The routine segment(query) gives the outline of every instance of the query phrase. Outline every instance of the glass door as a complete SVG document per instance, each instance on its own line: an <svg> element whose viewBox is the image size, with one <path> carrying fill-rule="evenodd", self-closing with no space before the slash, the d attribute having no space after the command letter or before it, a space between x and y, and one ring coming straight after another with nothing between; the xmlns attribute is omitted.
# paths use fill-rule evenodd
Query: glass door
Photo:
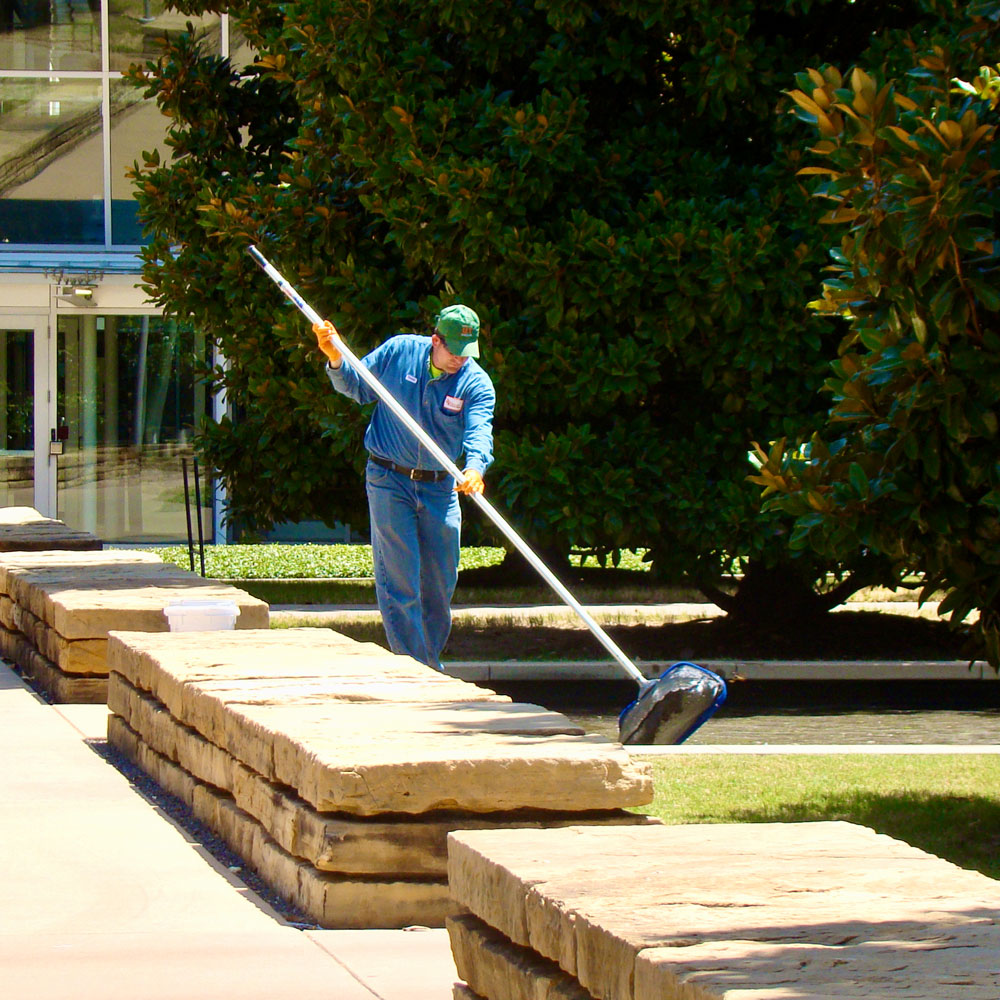
<svg viewBox="0 0 1000 1000"><path fill-rule="evenodd" d="M151 315L106 315L81 309L57 317L55 438L61 443L57 479L58 516L68 523L96 534L107 543L175 543L185 538L188 513L195 533L200 516L203 540L212 542L212 499L210 483L203 471L196 498L193 476L192 434L208 416L210 399L199 371L205 356L204 337L185 324ZM189 486L185 494L184 478L185 462Z"/></svg>
<svg viewBox="0 0 1000 1000"><path fill-rule="evenodd" d="M48 461L45 431L45 402L36 414L35 399L45 400L44 378L46 342L48 323L46 316L23 316L0 316L0 506L36 507L41 513L49 514L45 469ZM41 474L36 478L36 455Z"/></svg>

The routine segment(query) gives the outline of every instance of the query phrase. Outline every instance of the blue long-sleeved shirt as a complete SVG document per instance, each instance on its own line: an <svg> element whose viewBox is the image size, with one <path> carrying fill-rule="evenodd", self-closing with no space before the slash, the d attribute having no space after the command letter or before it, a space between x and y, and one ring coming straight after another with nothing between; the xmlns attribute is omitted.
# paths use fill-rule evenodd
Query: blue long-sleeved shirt
<svg viewBox="0 0 1000 1000"><path fill-rule="evenodd" d="M470 357L457 373L431 377L430 364L431 338L425 336L401 334L390 338L361 360L391 394L457 465L460 455L465 455L463 468L474 468L483 474L493 461L493 416L495 404L495 392L490 376ZM440 470L442 465L380 400L376 406L364 438L364 445L369 452L407 468ZM335 390L363 404L379 399L345 358L339 369L326 368Z"/></svg>

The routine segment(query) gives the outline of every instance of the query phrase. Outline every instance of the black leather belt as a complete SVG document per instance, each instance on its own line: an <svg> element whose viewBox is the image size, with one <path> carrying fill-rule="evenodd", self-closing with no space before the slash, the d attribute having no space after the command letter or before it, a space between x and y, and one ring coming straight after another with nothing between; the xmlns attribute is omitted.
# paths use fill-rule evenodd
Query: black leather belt
<svg viewBox="0 0 1000 1000"><path fill-rule="evenodd" d="M440 482L450 477L450 473L444 470L438 471L413 469L401 466L370 453L369 457L372 462L378 465L404 475L413 481L424 482Z"/></svg>

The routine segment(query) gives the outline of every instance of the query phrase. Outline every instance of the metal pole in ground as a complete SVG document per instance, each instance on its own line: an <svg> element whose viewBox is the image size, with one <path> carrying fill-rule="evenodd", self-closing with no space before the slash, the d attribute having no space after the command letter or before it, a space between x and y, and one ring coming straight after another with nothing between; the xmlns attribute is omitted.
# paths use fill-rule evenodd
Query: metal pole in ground
<svg viewBox="0 0 1000 1000"><path fill-rule="evenodd" d="M193 470L196 514L201 576L206 577L201 500L199 477L199 469L197 457L193 457Z"/></svg>
<svg viewBox="0 0 1000 1000"><path fill-rule="evenodd" d="M182 469L186 520L190 571L195 572L193 536L191 517L190 501L188 477L186 458L182 458Z"/></svg>

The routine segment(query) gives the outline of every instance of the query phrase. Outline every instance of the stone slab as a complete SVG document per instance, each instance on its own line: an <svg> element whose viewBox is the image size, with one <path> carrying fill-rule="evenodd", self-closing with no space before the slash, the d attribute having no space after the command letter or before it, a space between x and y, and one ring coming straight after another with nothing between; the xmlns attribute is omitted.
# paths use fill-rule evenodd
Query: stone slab
<svg viewBox="0 0 1000 1000"><path fill-rule="evenodd" d="M226 600L237 604L240 609L235 628L265 628L269 625L268 605L234 586L202 578L195 573L164 563L152 553L136 550L112 550L97 552L71 552L5 553L0 556L0 591L69 640L102 638L115 628L160 632L170 630L163 608L179 600Z"/></svg>
<svg viewBox="0 0 1000 1000"><path fill-rule="evenodd" d="M623 810L569 814L546 811L501 812L475 815L455 812L438 812L416 818L393 816L369 819L319 812L284 787L270 783L189 728L180 725L157 701L133 688L119 674L111 674L107 704L136 733L150 750L177 765L199 782L206 783L232 796L237 806L260 823L267 832L287 853L307 861L319 870L349 874L446 877L447 834L453 830L505 827L546 827L588 822L629 826L654 821Z"/></svg>
<svg viewBox="0 0 1000 1000"><path fill-rule="evenodd" d="M67 640L44 622L19 605L14 605L13 618L16 627L41 654L63 672L73 674L107 675L107 657L107 639L93 639Z"/></svg>
<svg viewBox="0 0 1000 1000"><path fill-rule="evenodd" d="M563 811L625 808L650 802L653 790L647 765L634 761L622 748L599 737L554 733L549 712L536 706L476 702L442 704L345 704L245 707L231 712L226 744L231 753L267 777L295 788L298 794L320 811L342 811L364 816L388 812L421 813L442 808L484 813L537 807Z"/></svg>
<svg viewBox="0 0 1000 1000"><path fill-rule="evenodd" d="M75 553L64 551L26 552L11 552L0 554L0 592L16 599L27 594L28 588L22 577L30 573L36 574L40 579L59 573L68 578L89 572L97 576L129 569L135 572L143 572L151 566L164 565L163 561L155 553L139 550L123 550L113 549L108 551Z"/></svg>
<svg viewBox="0 0 1000 1000"><path fill-rule="evenodd" d="M90 532L71 528L61 520L45 517L32 507L0 507L0 552L62 549L67 550L101 550L102 541Z"/></svg>
<svg viewBox="0 0 1000 1000"><path fill-rule="evenodd" d="M996 935L991 930L971 948L969 940L940 939L916 944L896 941L859 949L850 943L828 946L746 941L719 941L688 947L671 947L641 951L637 957L633 997L660 1000L871 1000L942 1000L996 1000L996 984L989 981L1000 965ZM467 983L468 996L502 1000L592 1000L593 996L554 963L517 944L466 912L446 918L458 975ZM942 971L950 962L962 972Z"/></svg>
<svg viewBox="0 0 1000 1000"><path fill-rule="evenodd" d="M133 730L138 733L148 746L181 767L199 781L209 784L231 795L235 786L234 769L238 764L226 751L209 742L192 730L179 724L162 705L150 696L134 688L117 673L112 673L109 678L107 703L110 711L118 716Z"/></svg>
<svg viewBox="0 0 1000 1000"><path fill-rule="evenodd" d="M20 633L0 627L0 656L17 665L22 674L41 688L52 701L58 703L104 704L107 697L108 678L105 674L99 676L67 673L61 670L45 657Z"/></svg>
<svg viewBox="0 0 1000 1000"><path fill-rule="evenodd" d="M599 1000L651 1000L655 997L699 997L699 993L670 992L670 975L685 982L692 974L670 962L685 949L701 947L697 957L706 964L720 942L744 941L773 950L790 975L785 994L718 993L717 987L698 986L706 996L816 998L830 995L827 980L810 981L809 968L796 964L804 948L842 948L840 976L864 975L869 954L891 955L895 946L936 953L940 961L914 965L900 992L883 994L908 998L1000 995L1000 970L987 959L976 969L979 944L999 938L1000 883L848 822L789 824L730 824L608 829L581 827L556 830L468 831L449 835L449 885L455 901L511 940L555 962ZM945 983L964 976L963 993L949 993ZM891 964L877 963L870 976L892 972ZM640 979L637 962L642 954L647 959Z"/></svg>
<svg viewBox="0 0 1000 1000"><path fill-rule="evenodd" d="M173 716L269 780L288 785L317 810L367 816L388 812L421 813L440 809L474 812L538 809L572 811L627 808L651 801L652 787L648 765L635 762L619 745L584 735L564 717L535 706L518 705L474 685L446 677L409 658L387 653L356 655L358 644L325 628L184 634L114 633L108 646L109 666L136 687L150 692Z"/></svg>
<svg viewBox="0 0 1000 1000"><path fill-rule="evenodd" d="M457 972L472 995L493 1000L593 1000L592 995L555 963L526 948L511 943L506 937L471 914L466 912L448 916L446 923Z"/></svg>
<svg viewBox="0 0 1000 1000"><path fill-rule="evenodd" d="M445 879L360 878L320 872L281 849L253 819L239 809L230 798L197 781L174 764L149 749L118 715L109 716L108 741L158 782L165 790L187 803L195 817L218 833L233 851L243 858L278 894L325 928L398 928L416 924L440 927L453 908Z"/></svg>
<svg viewBox="0 0 1000 1000"><path fill-rule="evenodd" d="M148 691L178 719L220 745L225 736L225 720L229 705L295 704L299 703L474 700L511 701L487 690L434 671L409 657L396 655L375 644L359 642L328 628L247 630L208 633L114 633L108 649L109 668L125 676L135 687Z"/></svg>
<svg viewBox="0 0 1000 1000"><path fill-rule="evenodd" d="M139 689L147 690L178 719L267 779L287 785L319 811L369 816L387 812L419 813L443 809L474 813L543 808L562 812L627 808L649 802L653 794L649 766L633 760L619 745L584 735L564 717L535 706L514 704L472 684L448 678L407 657L382 652L376 660L346 654L352 641L325 629L293 629L275 635L275 630L157 635L150 633L114 633L108 647L109 665Z"/></svg>
<svg viewBox="0 0 1000 1000"><path fill-rule="evenodd" d="M640 952L636 959L634 997L638 1000L783 1000L993 1000L1000 996L1000 946L995 926L975 932L946 933L922 941L846 942L839 944L800 944L737 940L719 941L687 947L650 948Z"/></svg>

